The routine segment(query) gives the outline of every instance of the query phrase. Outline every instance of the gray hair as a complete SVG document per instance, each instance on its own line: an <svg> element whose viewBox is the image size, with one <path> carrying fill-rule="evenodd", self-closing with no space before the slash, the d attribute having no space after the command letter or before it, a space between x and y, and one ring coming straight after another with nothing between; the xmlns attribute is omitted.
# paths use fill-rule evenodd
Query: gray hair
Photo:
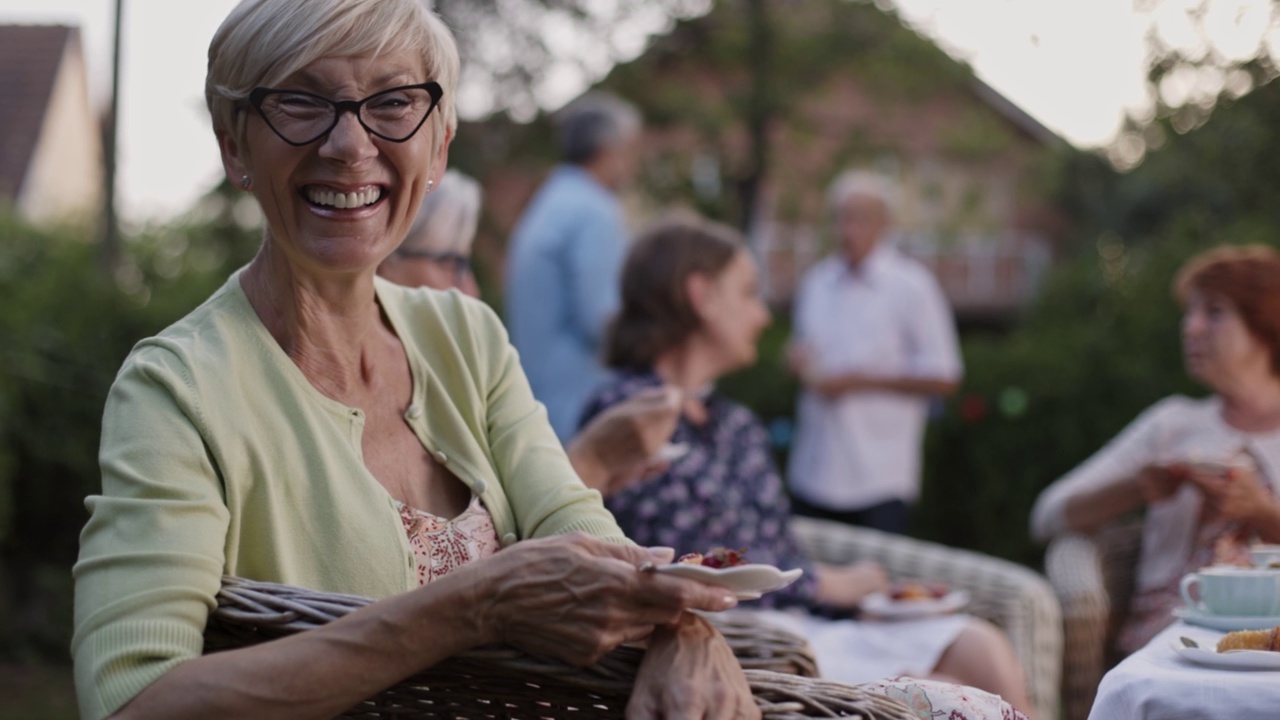
<svg viewBox="0 0 1280 720"><path fill-rule="evenodd" d="M242 136L248 94L257 86L273 87L317 59L328 57L356 57L408 51L422 54L427 79L440 83L444 93L432 118L438 142L456 127L455 97L459 72L458 51L451 32L431 9L431 0L243 0L229 14L215 34L209 48L205 95L216 135Z"/></svg>
<svg viewBox="0 0 1280 720"><path fill-rule="evenodd" d="M603 150L638 134L642 126L642 118L635 106L613 95L598 91L594 91L582 96L561 110L557 118L557 139L562 158L569 163L585 164L597 157Z"/></svg>
<svg viewBox="0 0 1280 720"><path fill-rule="evenodd" d="M898 196L896 184L884 175L867 170L853 169L842 172L830 183L827 194L827 206L831 219L837 220L841 211L849 199L855 196L867 197L880 201L887 215L887 219L892 220L896 213Z"/></svg>
<svg viewBox="0 0 1280 720"><path fill-rule="evenodd" d="M441 181L434 191L426 194L412 226L402 243L402 247L425 250L439 253L455 253L469 255L478 224L481 206L481 186L476 180L460 172L450 169L445 172Z"/></svg>

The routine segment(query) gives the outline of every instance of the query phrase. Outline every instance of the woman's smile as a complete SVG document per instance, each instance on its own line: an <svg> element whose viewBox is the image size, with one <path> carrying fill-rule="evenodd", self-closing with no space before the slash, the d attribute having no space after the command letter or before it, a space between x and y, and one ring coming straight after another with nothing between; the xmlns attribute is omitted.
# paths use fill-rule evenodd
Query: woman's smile
<svg viewBox="0 0 1280 720"><path fill-rule="evenodd" d="M349 213L337 213L333 211L353 211L348 214L357 214L357 211L364 211L377 205L384 197L383 189L375 185L353 190L336 189L322 185L308 185L303 188L303 196L318 212L341 216Z"/></svg>

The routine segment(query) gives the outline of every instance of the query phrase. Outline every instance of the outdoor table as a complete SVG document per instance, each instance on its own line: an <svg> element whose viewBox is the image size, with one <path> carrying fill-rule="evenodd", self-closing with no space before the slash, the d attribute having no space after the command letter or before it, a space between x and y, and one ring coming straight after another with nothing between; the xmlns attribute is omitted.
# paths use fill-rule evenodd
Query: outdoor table
<svg viewBox="0 0 1280 720"><path fill-rule="evenodd" d="M1217 669L1191 663L1178 655L1174 647L1181 635L1193 639L1202 647L1212 649L1224 633L1178 622L1163 631L1145 646L1108 672L1101 682L1088 720L1238 720L1256 718L1280 718L1280 670Z"/></svg>

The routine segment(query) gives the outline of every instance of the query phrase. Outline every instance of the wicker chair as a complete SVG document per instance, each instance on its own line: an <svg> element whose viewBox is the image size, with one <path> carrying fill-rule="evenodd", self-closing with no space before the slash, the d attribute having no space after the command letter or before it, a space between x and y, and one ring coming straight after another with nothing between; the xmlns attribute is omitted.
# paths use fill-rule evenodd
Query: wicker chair
<svg viewBox="0 0 1280 720"><path fill-rule="evenodd" d="M407 678L339 716L348 719L455 720L518 718L597 720L622 718L643 651L628 647L618 648L593 667L581 668L530 656L510 647L486 647L468 651ZM737 654L765 720L798 720L821 717L855 717L867 720L914 720L915 716L904 703L856 687L813 678L814 662L805 641L781 630L761 628L732 613L716 620ZM206 653L263 642L323 625L370 603L368 598L312 591L292 586L225 578L216 609L210 617L205 636Z"/></svg>
<svg viewBox="0 0 1280 720"><path fill-rule="evenodd" d="M1116 635L1126 616L1132 594L1142 530L1140 521L1127 520L1112 524L1093 535L1067 534L1056 537L1049 545L1045 557L1046 574L1057 595L1062 608L1065 646L1062 689L1064 701L1064 720L1086 720L1101 678L1120 658L1115 648Z"/></svg>
<svg viewBox="0 0 1280 720"><path fill-rule="evenodd" d="M982 554L864 528L798 516L793 520L792 527L803 549L819 562L842 564L862 560L875 560L884 566L892 577L943 581L970 594L970 602L966 612L994 623L1006 632L1025 670L1038 717L1050 720L1058 716L1063 641L1060 608L1049 583L1035 571L1017 564Z"/></svg>

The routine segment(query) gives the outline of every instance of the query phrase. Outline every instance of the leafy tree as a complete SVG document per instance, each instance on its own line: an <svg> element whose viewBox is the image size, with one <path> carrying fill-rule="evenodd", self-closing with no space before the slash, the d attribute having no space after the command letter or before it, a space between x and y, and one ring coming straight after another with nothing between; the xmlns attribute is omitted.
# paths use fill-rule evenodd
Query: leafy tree
<svg viewBox="0 0 1280 720"><path fill-rule="evenodd" d="M503 111L524 121L533 118L553 97L563 101L564 87L584 87L599 79L614 63L631 59L642 51L650 34L669 29L673 19L698 15L707 11L714 0L645 0L633 3L614 0L436 0L435 8L455 34L463 60L462 111L471 116Z"/></svg>

